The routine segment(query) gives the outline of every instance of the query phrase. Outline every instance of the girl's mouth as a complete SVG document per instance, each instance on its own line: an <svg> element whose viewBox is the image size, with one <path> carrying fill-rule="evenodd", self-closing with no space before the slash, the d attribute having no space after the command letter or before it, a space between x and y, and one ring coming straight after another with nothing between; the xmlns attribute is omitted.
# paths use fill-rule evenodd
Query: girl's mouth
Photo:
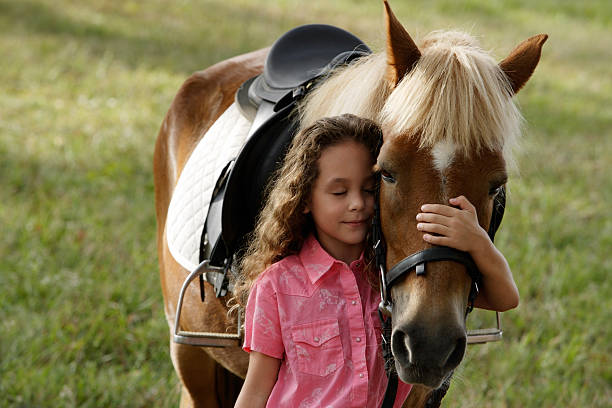
<svg viewBox="0 0 612 408"><path fill-rule="evenodd" d="M364 224L366 220L356 220L354 221L346 221L343 223L350 225L356 226Z"/></svg>

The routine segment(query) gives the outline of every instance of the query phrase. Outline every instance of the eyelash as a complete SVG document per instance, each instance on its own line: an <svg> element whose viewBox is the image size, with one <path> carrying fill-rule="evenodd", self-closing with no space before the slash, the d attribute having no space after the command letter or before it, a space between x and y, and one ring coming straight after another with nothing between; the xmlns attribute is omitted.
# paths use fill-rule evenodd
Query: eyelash
<svg viewBox="0 0 612 408"><path fill-rule="evenodd" d="M382 180L388 183L395 183L396 181L394 177L388 172L385 170L381 170L380 173Z"/></svg>
<svg viewBox="0 0 612 408"><path fill-rule="evenodd" d="M496 188L493 188L489 191L489 195L492 197L494 197L498 195L501 191L503 187L501 186L500 186Z"/></svg>

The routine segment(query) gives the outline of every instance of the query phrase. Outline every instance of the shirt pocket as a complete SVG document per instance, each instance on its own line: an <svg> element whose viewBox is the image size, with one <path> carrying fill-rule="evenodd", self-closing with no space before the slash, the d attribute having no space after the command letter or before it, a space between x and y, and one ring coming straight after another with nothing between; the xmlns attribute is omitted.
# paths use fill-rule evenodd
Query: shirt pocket
<svg viewBox="0 0 612 408"><path fill-rule="evenodd" d="M337 319L330 319L293 326L292 331L292 338L294 345L297 358L297 365L300 372L313 375L322 376L326 376L340 369L344 364L344 359L339 327Z"/></svg>

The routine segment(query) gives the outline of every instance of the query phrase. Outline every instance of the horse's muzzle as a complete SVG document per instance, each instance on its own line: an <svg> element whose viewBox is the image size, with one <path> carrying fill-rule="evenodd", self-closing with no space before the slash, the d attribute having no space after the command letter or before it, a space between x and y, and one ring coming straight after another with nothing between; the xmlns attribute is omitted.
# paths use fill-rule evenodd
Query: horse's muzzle
<svg viewBox="0 0 612 408"><path fill-rule="evenodd" d="M413 324L396 327L392 333L392 349L395 360L398 375L405 383L419 383L436 389L460 363L464 355L467 341L467 337L464 329L460 327L448 328L434 336L428 334L418 325Z"/></svg>

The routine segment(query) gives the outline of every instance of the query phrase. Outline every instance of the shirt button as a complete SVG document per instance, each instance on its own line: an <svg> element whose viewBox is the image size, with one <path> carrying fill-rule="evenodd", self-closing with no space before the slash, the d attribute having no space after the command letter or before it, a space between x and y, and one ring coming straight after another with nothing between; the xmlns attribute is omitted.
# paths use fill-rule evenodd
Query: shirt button
<svg viewBox="0 0 612 408"><path fill-rule="evenodd" d="M361 340L360 336L359 338L358 336L356 339L356 342L360 342Z"/></svg>
<svg viewBox="0 0 612 408"><path fill-rule="evenodd" d="M314 337L313 341L314 339L314 342L318 342L321 340L317 337Z"/></svg>
<svg viewBox="0 0 612 408"><path fill-rule="evenodd" d="M363 372L362 374L361 372L359 375L360 378L363 378L364 376Z"/></svg>
<svg viewBox="0 0 612 408"><path fill-rule="evenodd" d="M351 303L352 305L356 305L357 303L354 299Z"/></svg>

